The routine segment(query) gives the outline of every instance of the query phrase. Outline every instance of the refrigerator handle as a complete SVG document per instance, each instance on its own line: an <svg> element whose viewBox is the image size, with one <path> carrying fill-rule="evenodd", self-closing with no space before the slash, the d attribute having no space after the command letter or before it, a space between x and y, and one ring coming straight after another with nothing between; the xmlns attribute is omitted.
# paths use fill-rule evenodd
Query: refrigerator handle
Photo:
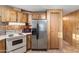
<svg viewBox="0 0 79 59"><path fill-rule="evenodd" d="M37 24L37 34L36 35L38 41L39 38L39 24Z"/></svg>

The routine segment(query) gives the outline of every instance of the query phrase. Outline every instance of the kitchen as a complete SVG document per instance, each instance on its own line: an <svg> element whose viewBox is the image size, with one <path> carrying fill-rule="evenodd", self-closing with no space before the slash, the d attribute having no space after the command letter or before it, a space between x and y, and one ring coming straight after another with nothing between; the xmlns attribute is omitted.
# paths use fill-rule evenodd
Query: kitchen
<svg viewBox="0 0 79 59"><path fill-rule="evenodd" d="M65 39L67 36L67 39L71 39L66 35L67 32L64 31L66 31L65 28L68 29L64 22L63 20L65 20L68 18L65 18L67 14L75 12L75 10L78 10L78 8L75 8L79 6L73 6L73 8L70 6L64 6L66 7L59 5L61 6L42 6L36 5L38 6L27 5L21 6L23 5L14 5L8 6L10 5L3 5L5 6L0 6L0 53L23 53L36 52L40 53L38 52L62 52L60 53L64 52L68 52L68 49L67 49L63 47L67 47L63 45L63 42L66 41L66 43L71 43ZM68 47L75 46L73 42L73 45L72 45ZM66 8L69 7L70 7L70 9ZM71 12L71 8L73 9ZM71 32L68 32L68 34L69 33ZM41 6L41 10L40 8ZM45 11L44 9L45 7ZM72 35L71 33L70 35Z"/></svg>

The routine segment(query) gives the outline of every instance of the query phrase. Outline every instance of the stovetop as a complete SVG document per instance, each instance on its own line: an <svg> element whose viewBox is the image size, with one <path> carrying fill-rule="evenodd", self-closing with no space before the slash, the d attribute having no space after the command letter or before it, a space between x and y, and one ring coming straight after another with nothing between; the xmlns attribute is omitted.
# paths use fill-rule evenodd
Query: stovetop
<svg viewBox="0 0 79 59"><path fill-rule="evenodd" d="M6 38L10 38L20 36L24 36L24 34L20 33L16 33L14 34L8 34L7 33Z"/></svg>

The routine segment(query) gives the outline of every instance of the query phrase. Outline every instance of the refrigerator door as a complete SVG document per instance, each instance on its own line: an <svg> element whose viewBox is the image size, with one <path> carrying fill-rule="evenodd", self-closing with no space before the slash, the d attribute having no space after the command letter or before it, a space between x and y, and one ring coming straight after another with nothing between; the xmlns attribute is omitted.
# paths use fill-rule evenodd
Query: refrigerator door
<svg viewBox="0 0 79 59"><path fill-rule="evenodd" d="M47 41L48 37L47 32L47 20L39 20L38 24L39 22L39 34L38 45L38 49L47 49Z"/></svg>
<svg viewBox="0 0 79 59"><path fill-rule="evenodd" d="M38 39L37 41L36 36L32 35L32 49L37 49L38 47Z"/></svg>
<svg viewBox="0 0 79 59"><path fill-rule="evenodd" d="M37 28L37 22L39 21L35 20L32 20L32 28Z"/></svg>
<svg viewBox="0 0 79 59"><path fill-rule="evenodd" d="M36 20L32 20L32 49L37 49L38 47L37 34L37 21Z"/></svg>

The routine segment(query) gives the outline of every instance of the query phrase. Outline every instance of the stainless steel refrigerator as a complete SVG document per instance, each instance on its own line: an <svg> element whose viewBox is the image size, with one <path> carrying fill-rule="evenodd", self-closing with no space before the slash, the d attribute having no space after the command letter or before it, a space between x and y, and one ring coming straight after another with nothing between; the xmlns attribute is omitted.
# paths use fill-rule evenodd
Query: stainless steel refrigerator
<svg viewBox="0 0 79 59"><path fill-rule="evenodd" d="M48 38L47 31L47 20L32 20L32 49L38 49L36 50L41 49L47 49L47 42Z"/></svg>

